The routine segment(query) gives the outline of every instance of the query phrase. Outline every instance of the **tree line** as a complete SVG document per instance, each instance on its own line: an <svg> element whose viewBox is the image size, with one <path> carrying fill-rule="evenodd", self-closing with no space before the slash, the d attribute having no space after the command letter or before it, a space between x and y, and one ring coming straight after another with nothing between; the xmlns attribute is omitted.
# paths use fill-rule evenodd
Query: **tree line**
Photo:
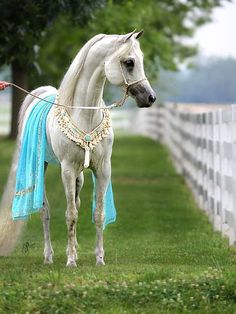
<svg viewBox="0 0 236 314"><path fill-rule="evenodd" d="M155 79L160 68L175 70L182 61L194 55L197 51L196 47L185 44L182 38L193 36L195 29L210 20L211 13L214 8L223 4L224 0L191 0L185 1L163 0L131 0L127 1L117 0L52 0L1 0L0 5L0 65L10 64L12 81L26 89L33 88L38 86L51 84L57 87L66 69L79 49L89 38L98 33L127 33L135 28L147 30L142 40L142 47L145 53L146 66L150 75ZM14 88L13 93L12 110L11 137L15 138L17 130L17 118L22 99L25 95Z"/></svg>
<svg viewBox="0 0 236 314"><path fill-rule="evenodd" d="M232 58L208 58L199 62L194 68L177 73L169 72L163 72L160 77L159 81L161 86L163 86L165 91L162 95L162 99L171 101L189 103L236 103L236 63L236 59Z"/></svg>

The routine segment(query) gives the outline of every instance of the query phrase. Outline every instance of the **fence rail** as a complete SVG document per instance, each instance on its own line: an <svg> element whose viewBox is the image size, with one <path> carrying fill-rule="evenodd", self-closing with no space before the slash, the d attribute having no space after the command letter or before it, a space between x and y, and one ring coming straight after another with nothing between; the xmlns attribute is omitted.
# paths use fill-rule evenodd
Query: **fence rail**
<svg viewBox="0 0 236 314"><path fill-rule="evenodd" d="M9 94L5 95L1 94L0 97L0 136L3 135L8 135L10 131L10 111L11 113L10 104L10 99Z"/></svg>
<svg viewBox="0 0 236 314"><path fill-rule="evenodd" d="M200 107L191 107L168 104L167 106L150 108L139 111L134 119L132 131L149 137L155 140L158 140L167 145L171 153L175 165L178 172L184 175L199 205L207 214L215 229L220 231L229 238L229 243L232 245L236 244L236 105L227 106L223 108L218 106L208 107L202 107L202 113ZM195 109L194 112L190 109Z"/></svg>

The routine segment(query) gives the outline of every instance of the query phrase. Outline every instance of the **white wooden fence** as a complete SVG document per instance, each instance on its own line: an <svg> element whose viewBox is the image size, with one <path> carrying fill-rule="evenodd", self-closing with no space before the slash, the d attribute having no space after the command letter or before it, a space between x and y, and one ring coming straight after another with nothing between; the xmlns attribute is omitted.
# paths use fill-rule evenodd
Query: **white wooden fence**
<svg viewBox="0 0 236 314"><path fill-rule="evenodd" d="M9 94L5 95L4 94L0 94L0 136L3 135L8 135L10 131L10 111L11 113L10 104L10 96Z"/></svg>
<svg viewBox="0 0 236 314"><path fill-rule="evenodd" d="M229 243L232 245L236 244L236 105L220 107L215 106L201 107L169 104L162 107L156 107L140 110L135 117L133 123L133 132L141 134L160 141L168 146L172 156L175 165L178 172L183 174L195 197L199 205L207 214L215 229L220 231L229 238Z"/></svg>

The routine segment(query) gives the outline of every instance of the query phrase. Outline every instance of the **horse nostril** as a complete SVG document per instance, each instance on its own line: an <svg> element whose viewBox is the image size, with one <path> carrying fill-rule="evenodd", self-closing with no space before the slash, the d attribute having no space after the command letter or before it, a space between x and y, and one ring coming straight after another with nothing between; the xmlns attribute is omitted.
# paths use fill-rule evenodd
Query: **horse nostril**
<svg viewBox="0 0 236 314"><path fill-rule="evenodd" d="M154 103L156 99L157 98L153 95L149 95L149 103Z"/></svg>

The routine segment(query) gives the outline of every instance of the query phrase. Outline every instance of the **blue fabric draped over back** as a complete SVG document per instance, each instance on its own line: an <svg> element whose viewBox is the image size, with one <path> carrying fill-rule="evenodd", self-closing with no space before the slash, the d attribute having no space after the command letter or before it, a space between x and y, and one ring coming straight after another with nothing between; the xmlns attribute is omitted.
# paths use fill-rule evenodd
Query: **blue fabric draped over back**
<svg viewBox="0 0 236 314"><path fill-rule="evenodd" d="M45 161L52 163L60 163L56 160L51 148L47 145L46 130L46 122L47 116L53 104L48 103L43 100L39 100L33 107L29 115L24 128L23 136L21 142L21 148L18 163L16 178L15 194L12 207L12 214L13 220L27 219L31 213L38 212L43 207L44 193L44 169ZM112 186L110 181L105 196L105 216L104 229L107 224L114 222L116 219L116 211L114 203ZM96 191L96 178L92 174L94 186L92 210L93 214L96 207ZM54 103L55 100L55 95L51 95L44 98L44 99Z"/></svg>

